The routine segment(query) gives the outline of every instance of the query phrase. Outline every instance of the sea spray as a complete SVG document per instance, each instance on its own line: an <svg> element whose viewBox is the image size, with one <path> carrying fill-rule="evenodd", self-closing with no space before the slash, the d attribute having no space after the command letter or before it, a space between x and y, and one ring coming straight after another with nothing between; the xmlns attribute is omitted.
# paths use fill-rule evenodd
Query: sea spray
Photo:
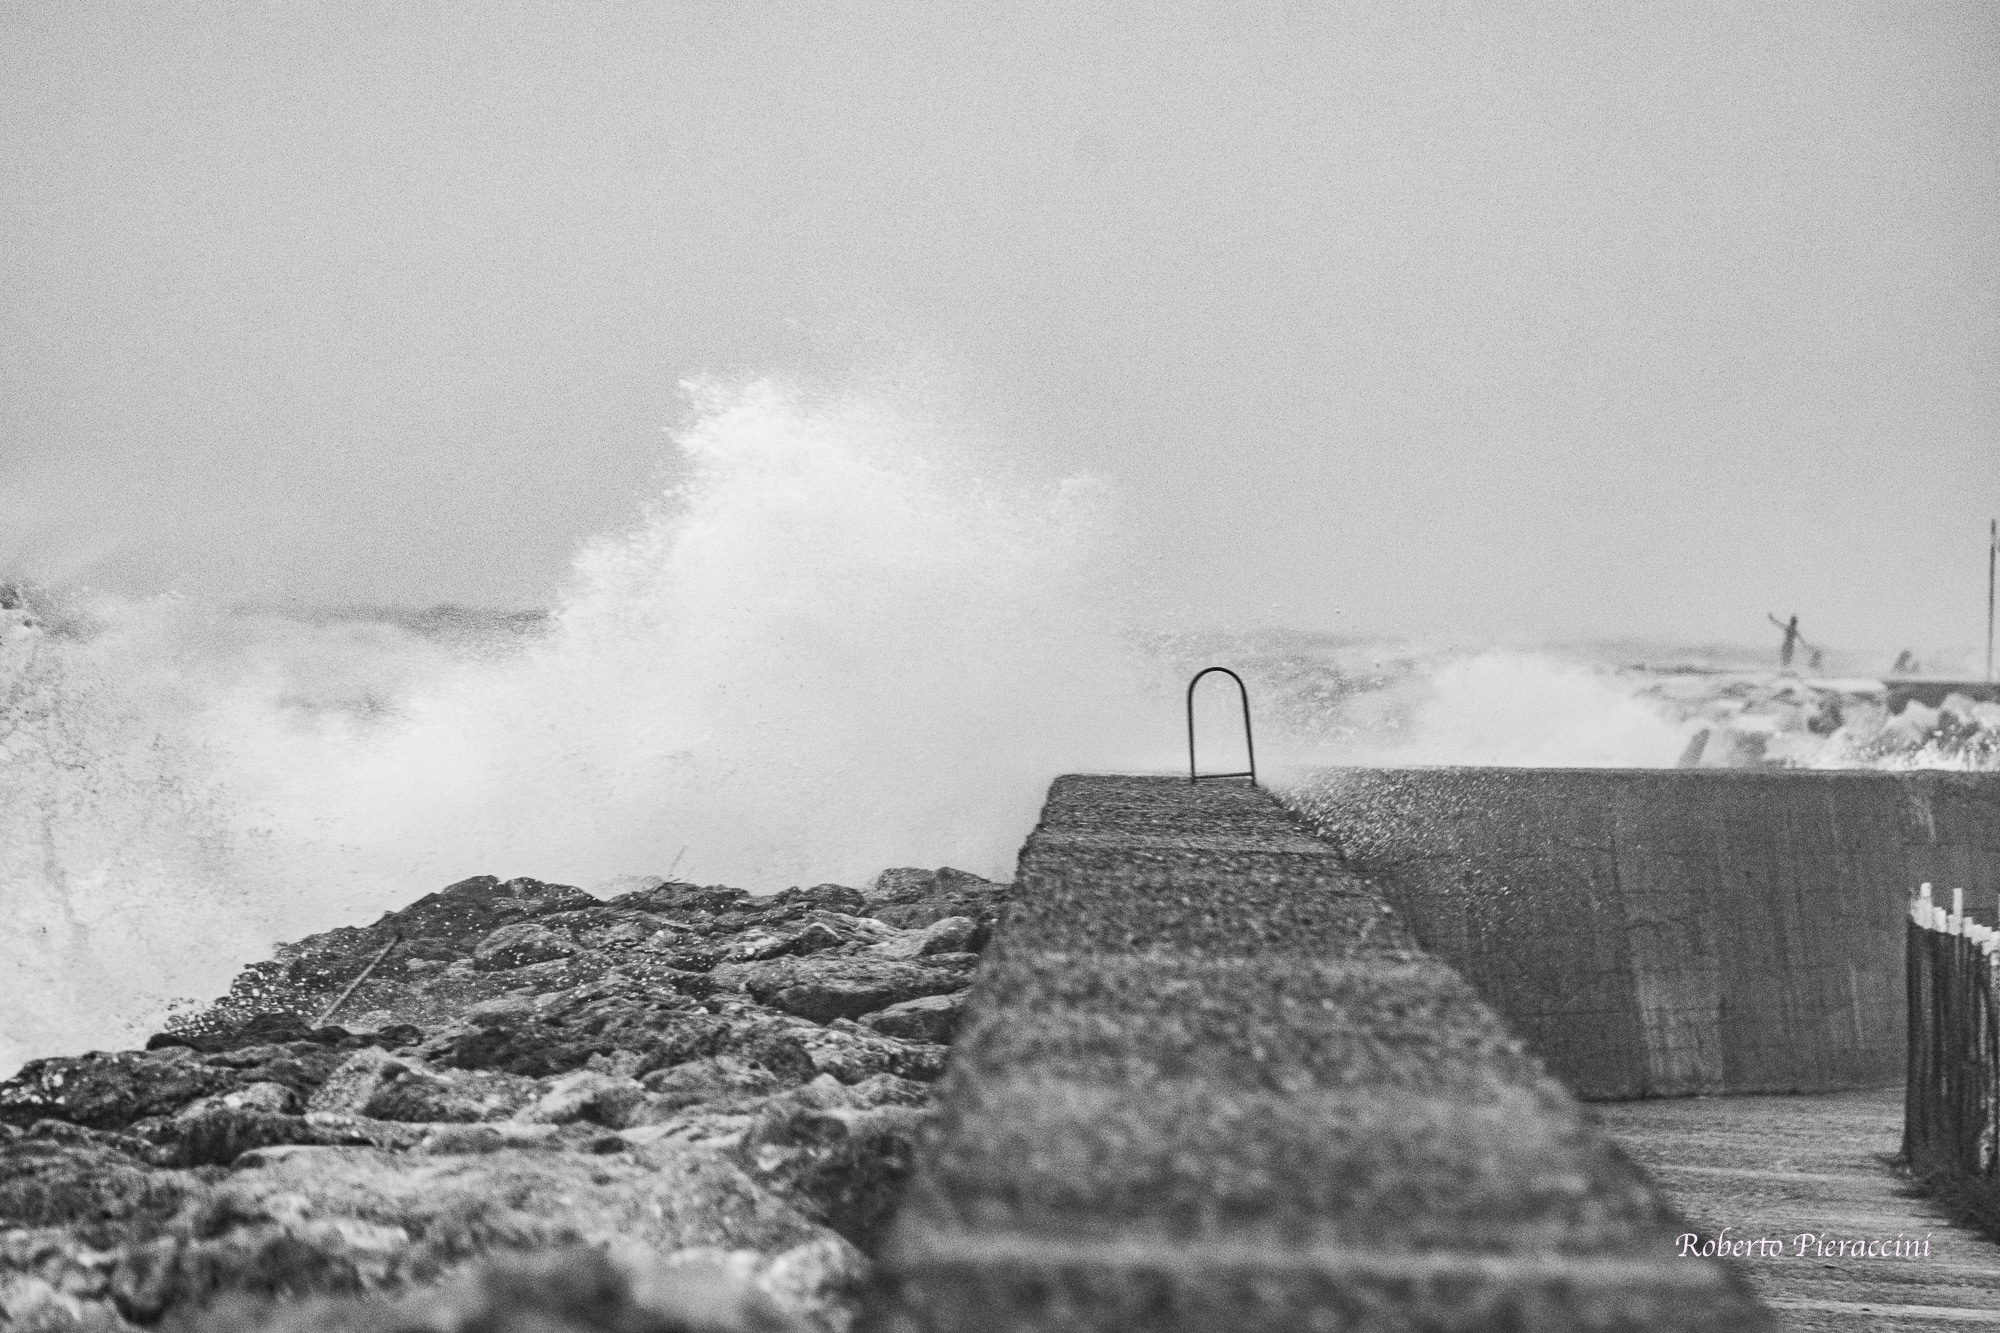
<svg viewBox="0 0 2000 1333"><path fill-rule="evenodd" d="M156 1011L171 996L212 989L229 977L231 960L258 946L252 887L227 798L197 740L159 709L158 676L128 671L132 637L108 625L86 635L72 629L14 636L0 646L0 994L0 1071L10 1070L25 1056L120 1032L119 1019Z"/></svg>
<svg viewBox="0 0 2000 1333"><path fill-rule="evenodd" d="M1677 722L1604 667L1535 652L1495 650L1453 656L1425 666L1389 689L1357 702L1348 719L1351 729L1325 758L1376 765L1501 765L1537 767L1670 767L1685 747L1692 728Z"/></svg>
<svg viewBox="0 0 2000 1333"><path fill-rule="evenodd" d="M0 1069L28 1056L133 1041L177 998L216 994L235 968L279 939L371 917L471 873L523 874L586 885L677 865L680 877L764 889L828 880L856 883L889 864L951 864L1004 877L1050 777L1068 769L1171 765L1176 737L1161 721L1143 661L1117 633L1094 487L1079 480L1039 488L990 484L887 407L851 397L811 401L766 382L735 389L695 385L698 413L677 439L683 479L652 502L634 530L587 543L542 632L456 646L390 623L218 614L174 600L94 603L90 627L40 636L6 661L31 704L13 709L6 778L16 796L0 814L8 916L0 944L10 1001L0 1013Z"/></svg>
<svg viewBox="0 0 2000 1333"><path fill-rule="evenodd" d="M1254 635L1152 637L1148 650L1185 676L1210 661L1233 664L1247 680L1254 708L1260 772L1281 784L1318 765L1487 765L1565 767L1652 767L1673 765L1695 728L1606 665L1550 652L1515 649L1425 648L1405 642L1314 636L1281 631ZM1242 729L1234 687L1203 687L1195 708L1206 768L1221 768L1242 754Z"/></svg>

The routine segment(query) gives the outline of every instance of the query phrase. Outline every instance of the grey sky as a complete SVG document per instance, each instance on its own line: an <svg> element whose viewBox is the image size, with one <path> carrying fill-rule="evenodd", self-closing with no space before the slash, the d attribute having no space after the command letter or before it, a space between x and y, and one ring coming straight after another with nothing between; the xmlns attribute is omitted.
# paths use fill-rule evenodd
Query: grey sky
<svg viewBox="0 0 2000 1333"><path fill-rule="evenodd" d="M107 588L234 600L543 602L581 537L629 522L684 375L711 370L838 378L850 365L919 364L942 402L1047 476L1094 471L1120 496L1127 538L1169 600L1199 620L1460 635L1757 638L1765 610L1793 611L1831 643L1972 643L1980 633L1985 522L2000 504L2000 10L1985 4L771 4L64 4L0 7L0 491L0 556Z"/></svg>

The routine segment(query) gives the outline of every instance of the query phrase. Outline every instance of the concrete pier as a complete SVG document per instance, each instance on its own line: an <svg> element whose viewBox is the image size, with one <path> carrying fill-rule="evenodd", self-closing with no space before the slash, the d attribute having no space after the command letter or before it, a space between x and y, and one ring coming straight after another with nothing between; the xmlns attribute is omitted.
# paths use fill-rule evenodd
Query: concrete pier
<svg viewBox="0 0 2000 1333"><path fill-rule="evenodd" d="M1751 1330L1769 1323L1732 1269L1673 1251L1684 1224L1457 974L1421 949L1390 906L1264 792L1245 786L1140 778L1060 778L1020 859L1020 893L973 991L947 1076L938 1131L923 1150L882 1258L887 1285L864 1316L864 1328L901 1333L1108 1331L1258 1333L1302 1331Z"/></svg>
<svg viewBox="0 0 2000 1333"><path fill-rule="evenodd" d="M1918 1195L1906 1173L1891 1164L1902 1137L1903 1089L1791 1096L1700 1097L1596 1103L1589 1112L1659 1183L1698 1235L1767 1239L1742 1266L1746 1280L1775 1313L1782 1333L1970 1333L2000 1329L2000 1245L1955 1222L1937 1201Z"/></svg>
<svg viewBox="0 0 2000 1333"><path fill-rule="evenodd" d="M1968 887L1968 907L1990 923L2000 880L2000 773L1477 769L1326 769L1292 799L1406 919L1424 948L1455 967L1577 1094L1593 1100L1705 1093L1813 1092L1878 1086L1902 1079L1905 1049L1903 924L1909 896L1921 881Z"/></svg>

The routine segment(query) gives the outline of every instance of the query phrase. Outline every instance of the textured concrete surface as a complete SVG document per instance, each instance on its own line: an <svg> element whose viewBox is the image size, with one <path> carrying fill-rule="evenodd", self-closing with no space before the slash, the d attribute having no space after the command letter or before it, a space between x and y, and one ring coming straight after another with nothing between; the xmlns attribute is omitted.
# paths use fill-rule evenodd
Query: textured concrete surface
<svg viewBox="0 0 2000 1333"><path fill-rule="evenodd" d="M874 1331L1126 1330L1258 1333L1263 1330L1730 1330L1768 1327L1737 1275L1713 1261L1675 1257L1673 1238L1687 1228L1457 975L1420 951L1392 911L1268 796L1250 787L1152 778L1060 778L1021 857L1021 888L967 1005L934 1138L923 1148L883 1257L890 1282L863 1320Z"/></svg>
<svg viewBox="0 0 2000 1333"><path fill-rule="evenodd" d="M1782 1241L1782 1252L1747 1259L1741 1269L1789 1333L1929 1333L2000 1327L2000 1246L1955 1224L1890 1164L1900 1142L1903 1090L1899 1087L1822 1095L1705 1097L1597 1104L1591 1113L1650 1172L1704 1241L1728 1226L1731 1238L1769 1237ZM1890 1254L1854 1254L1854 1241L1890 1241ZM1894 1253L1897 1238L1929 1242L1920 1253Z"/></svg>
<svg viewBox="0 0 2000 1333"><path fill-rule="evenodd" d="M1990 920L2000 869L2000 774L1697 770L1325 769L1292 797L1411 924L1421 944L1463 974L1569 1087L1588 1099L1713 1092L1799 1092L1877 1086L1901 1078L1905 1056L1903 920L1908 896L1920 881L1981 887L1969 904Z"/></svg>

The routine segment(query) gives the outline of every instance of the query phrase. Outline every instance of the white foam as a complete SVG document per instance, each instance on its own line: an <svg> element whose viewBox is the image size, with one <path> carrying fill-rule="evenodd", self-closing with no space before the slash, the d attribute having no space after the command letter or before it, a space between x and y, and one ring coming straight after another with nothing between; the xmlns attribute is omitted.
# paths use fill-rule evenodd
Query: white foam
<svg viewBox="0 0 2000 1333"><path fill-rule="evenodd" d="M1105 602L1092 486L1079 480L1038 489L988 485L892 412L861 400L809 402L766 382L732 390L697 386L702 411L679 440L687 481L655 501L636 528L584 548L547 630L504 652L461 652L388 624L217 616L172 600L94 606L95 634L41 640L9 659L33 706L13 708L0 843L8 900L0 963L11 1000L0 1017L0 1069L28 1056L132 1040L176 997L209 997L274 939L367 919L468 874L527 875L583 885L675 867L679 877L763 889L830 880L857 884L888 864L951 865L1005 878L1050 777L1065 770L1171 764L1174 741Z"/></svg>

